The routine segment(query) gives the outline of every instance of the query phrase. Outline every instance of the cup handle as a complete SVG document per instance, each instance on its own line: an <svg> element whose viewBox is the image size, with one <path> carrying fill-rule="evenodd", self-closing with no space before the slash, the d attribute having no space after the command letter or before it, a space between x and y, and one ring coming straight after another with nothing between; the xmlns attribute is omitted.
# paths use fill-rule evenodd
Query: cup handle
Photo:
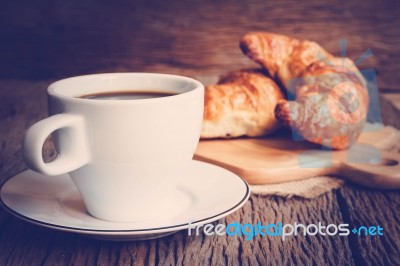
<svg viewBox="0 0 400 266"><path fill-rule="evenodd" d="M85 127L84 118L78 115L68 114L57 114L38 122L28 129L25 135L22 146L23 155L26 163L33 170L48 175L57 175L66 173L77 169L88 163L90 160L90 154L88 144L88 140ZM44 162L42 156L42 147L47 137L54 131L57 131L59 148L58 155L56 159L51 162L47 163Z"/></svg>

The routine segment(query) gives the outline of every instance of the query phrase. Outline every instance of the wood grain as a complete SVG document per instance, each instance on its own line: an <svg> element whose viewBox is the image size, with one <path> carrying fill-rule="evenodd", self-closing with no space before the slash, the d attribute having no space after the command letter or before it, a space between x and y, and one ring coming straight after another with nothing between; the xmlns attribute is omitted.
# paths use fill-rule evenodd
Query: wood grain
<svg viewBox="0 0 400 266"><path fill-rule="evenodd" d="M400 57L400 35L398 30L400 26L400 2L393 0L383 2L378 0L329 2L311 1L281 1L277 2L253 0L245 1L127 1L114 2L96 1L25 1L8 1L2 4L0 11L0 33L3 40L0 44L0 77L33 79L46 78L57 78L90 73L125 71L153 71L190 75L195 71L207 74L218 74L243 67L255 65L239 51L238 41L243 34L250 31L269 31L317 41L330 52L339 55L339 39L345 38L348 42L347 55L356 61L367 49L371 49L374 56L360 64L361 69L373 68L378 71L378 88L394 89L399 88L400 76L400 66L396 59Z"/></svg>
<svg viewBox="0 0 400 266"><path fill-rule="evenodd" d="M339 190L337 194L344 221L348 222L352 226L357 227L362 226L379 225L384 228L384 236L380 237L366 236L359 237L351 234L348 239L353 253L355 262L360 265L400 265L400 259L398 252L400 247L398 241L400 229L400 212L398 211L400 207L399 193L394 191L390 192L374 191L365 190L360 187L355 185L346 186Z"/></svg>
<svg viewBox="0 0 400 266"><path fill-rule="evenodd" d="M294 139L290 131L283 129L271 135L261 138L243 138L224 140L219 139L211 140L201 140L195 153L195 159L219 165L239 175L249 183L253 185L278 183L299 180L315 176L332 175L341 175L354 182L375 188L382 188L391 189L400 188L400 155L396 153L383 152L382 147L394 147L399 139L397 133L393 128L387 127L373 129L363 132L359 138L356 145L352 146L350 150L340 151L336 150L332 151L323 150L320 146L304 141ZM370 163L372 159L381 160L377 165ZM371 147L376 151L381 150L379 154L371 152Z"/></svg>
<svg viewBox="0 0 400 266"><path fill-rule="evenodd" d="M188 236L185 230L162 239L137 242L110 242L88 239L79 235L63 233L42 228L28 224L8 216L1 211L0 215L7 218L8 222L3 224L0 239L0 260L1 264L24 265L95 265L237 265L241 264L248 265L310 265L317 262L322 264L335 265L353 265L352 256L347 238L340 237L336 238L301 236L283 241L280 237L256 237L248 242L242 237L230 237L208 236L201 234L197 236ZM301 201L296 199L287 199L271 197L253 196L243 209L217 222L226 224L237 221L244 223L276 223L280 221L287 223L301 222L306 224L313 223L322 219L328 223L341 223L340 211L333 192L320 197L318 201L312 200ZM305 211L310 215L304 215Z"/></svg>
<svg viewBox="0 0 400 266"><path fill-rule="evenodd" d="M370 190L349 184L335 192L331 192L311 200L295 198L269 197L253 195L242 209L217 222L226 224L237 221L244 223L292 223L296 222L306 224L322 222L329 223L348 223L352 226L369 225L381 225L385 230L385 236L372 238L364 237L343 237L305 236L291 237L284 241L278 237L256 237L248 241L243 237L224 237L200 235L196 236L188 236L185 230L162 239L136 242L111 242L88 239L83 236L51 230L32 225L12 217L0 208L0 265L7 265L168 265L331 265L377 265L400 264L400 259L397 254L400 249L399 224L400 191L383 192L376 190ZM37 82L12 80L0 80L0 124L0 183L25 168L20 151L20 144L24 133L30 125L47 116L47 107L45 90L50 81ZM50 146L45 146L45 157L54 156ZM393 114L390 119L396 119L397 115Z"/></svg>

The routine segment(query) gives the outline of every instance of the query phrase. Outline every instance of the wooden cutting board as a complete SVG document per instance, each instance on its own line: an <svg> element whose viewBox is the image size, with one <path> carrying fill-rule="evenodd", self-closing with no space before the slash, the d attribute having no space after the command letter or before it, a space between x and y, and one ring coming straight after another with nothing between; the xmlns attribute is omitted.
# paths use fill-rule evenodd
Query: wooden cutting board
<svg viewBox="0 0 400 266"><path fill-rule="evenodd" d="M357 144L353 145L349 150L341 151L333 151L323 150L317 145L303 141L294 141L289 130L282 130L270 136L262 138L243 138L228 140L201 140L195 154L195 159L219 165L234 172L251 184L264 184L277 183L298 180L321 175L336 175L366 186L390 189L400 188L400 154L382 151L395 144L398 139L397 133L394 129L386 127L374 127L369 124L367 129L360 137Z"/></svg>

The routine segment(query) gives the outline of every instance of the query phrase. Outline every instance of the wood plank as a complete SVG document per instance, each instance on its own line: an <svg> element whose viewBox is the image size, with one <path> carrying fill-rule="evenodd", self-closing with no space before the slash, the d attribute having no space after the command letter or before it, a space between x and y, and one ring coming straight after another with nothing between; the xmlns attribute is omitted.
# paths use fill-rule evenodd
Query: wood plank
<svg viewBox="0 0 400 266"><path fill-rule="evenodd" d="M392 160L396 162L400 162L400 156L396 153L383 152L384 148L395 146L399 140L397 131L390 127L376 128L372 131L366 131L361 134L357 142L350 150L340 151L322 151L320 146L304 141L294 141L290 130L283 129L263 138L242 138L226 140L201 140L195 153L195 159L215 164L225 168L239 175L249 183L254 185L265 184L271 184L299 180L315 176L332 175L340 175L349 180L374 188L382 188L391 189L400 188L400 166L394 165L389 168L371 166L370 162L373 158L381 160ZM365 145L381 150L380 155L370 153L366 154ZM362 162L358 166L350 162ZM372 130L373 126L367 125ZM352 158L349 160L349 153Z"/></svg>
<svg viewBox="0 0 400 266"><path fill-rule="evenodd" d="M400 93L385 93L381 95L383 96L382 97L386 99L387 101L391 102L394 107L396 107L399 112L400 112Z"/></svg>
<svg viewBox="0 0 400 266"><path fill-rule="evenodd" d="M353 228L363 226L382 226L384 236L359 236L352 234L348 238L354 257L356 264L361 265L400 265L400 255L399 257L400 243L399 235L400 229L400 191L373 191L354 185L346 186L339 190L337 194L344 221L348 222Z"/></svg>
<svg viewBox="0 0 400 266"><path fill-rule="evenodd" d="M400 118L399 120L400 114L400 109L395 106L396 103L390 99L391 98L384 95L386 94L381 94L379 98L380 103L381 117L384 124L393 126L394 127L398 129L400 129Z"/></svg>
<svg viewBox="0 0 400 266"><path fill-rule="evenodd" d="M250 31L269 31L317 41L330 52L339 55L339 39L344 38L348 40L347 55L355 60L369 48L374 56L359 64L362 69L375 68L378 72L378 86L386 89L397 88L400 81L400 66L395 59L400 57L400 36L398 32L400 25L400 3L394 0L381 2L377 0L367 1L320 2L316 1L288 2L273 2L253 0L247 1L165 1L110 3L91 0L77 2L54 1L50 3L40 4L30 1L4 3L0 11L0 32L3 40L8 40L0 43L0 77L30 78L57 78L90 73L125 71L155 71L189 75L195 71L211 74L220 74L237 68L255 66L238 48L238 41L243 34Z"/></svg>
<svg viewBox="0 0 400 266"><path fill-rule="evenodd" d="M74 234L64 233L38 227L10 217L1 210L0 217L9 221L1 226L0 245L0 262L15 265L37 264L50 265L89 265L93 264L108 265L118 264L145 265L237 265L241 263L247 265L302 265L306 264L353 265L352 254L349 248L349 243L347 237L300 236L288 238L284 241L279 237L266 236L262 238L258 236L247 242L243 236L235 237L206 236L203 232L198 236L188 236L186 230L162 239L137 242L111 242L94 240ZM323 221L327 223L340 223L342 219L334 193L328 193L315 200L286 199L277 197L252 196L249 202L239 211L217 222L225 224L237 221L253 224L259 222L265 224L282 222L289 223L299 222L307 224Z"/></svg>
<svg viewBox="0 0 400 266"><path fill-rule="evenodd" d="M300 236L283 241L277 237L256 237L248 242L242 237L192 236L187 236L187 232L183 231L162 239L137 242L110 242L93 240L80 236L37 227L12 217L3 210L0 210L0 264L42 264L47 265L62 264L67 265L98 264L102 265L115 264L153 265L160 264L225 264L236 265L240 263L247 264L316 264L353 265L357 263L367 264L398 263L399 238L398 236L400 191L386 192L365 189L349 185L338 192L328 193L312 200L294 198L268 197L253 195L243 209L219 221L226 224L236 221L243 223L276 223L280 221L287 223L301 222L307 224L322 221L335 224L346 222L356 226L364 224L379 224L393 234L382 238L327 237L319 236ZM27 128L35 122L47 116L46 88L50 81L31 82L27 81L0 80L0 163L0 183L25 168L20 151L20 145L23 135Z"/></svg>
<svg viewBox="0 0 400 266"><path fill-rule="evenodd" d="M132 263L138 265L147 264L151 265L162 264L216 264L221 265L225 264L236 265L240 263L249 264L310 264L314 263L335 264L353 264L348 242L346 238L301 236L283 241L278 237L256 237L249 241L242 237L225 237L198 235L200 236L188 236L186 230L159 240L135 242L110 242L93 240L77 235L59 232L34 226L12 217L1 208L0 213L0 264L42 264L46 265L95 264L107 265ZM0 149L0 181L4 181L16 173L26 168L20 152L20 144L24 132L29 126L47 115L45 91L48 82L0 81L0 97L7 97L7 105L1 108ZM289 199L274 197L253 196L243 209L218 222L226 224L237 221L244 223L276 223L280 221L284 223L294 222L315 223L322 221L329 223L338 223L342 220L340 210L334 193L328 193L315 200Z"/></svg>

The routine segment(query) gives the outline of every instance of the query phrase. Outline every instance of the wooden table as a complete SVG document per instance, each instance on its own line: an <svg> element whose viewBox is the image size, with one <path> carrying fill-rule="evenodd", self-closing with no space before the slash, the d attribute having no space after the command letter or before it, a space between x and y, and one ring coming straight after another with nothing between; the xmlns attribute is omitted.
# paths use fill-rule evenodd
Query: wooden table
<svg viewBox="0 0 400 266"><path fill-rule="evenodd" d="M108 71L150 71L192 75L213 75L242 67L255 66L237 49L239 36L250 30L267 30L315 40L332 52L338 54L338 40L343 37L348 39L348 56L356 58L369 47L375 56L364 62L362 68L372 67L378 70L378 84L382 91L391 93L381 97L382 114L385 122L400 128L399 121L398 101L387 101L397 98L400 80L398 59L400 55L400 7L399 2L360 1L331 4L318 2L300 3L265 3L261 1L238 2L234 1L186 1L160 1L150 3L134 4L127 1L118 5L85 0L75 4L67 1L16 4L11 2L3 3L0 12L0 141L0 183L26 168L21 156L20 147L24 132L35 122L47 116L46 87L52 80L72 75ZM172 264L199 265L210 264L249 265L282 264L381 265L400 264L400 191L384 191L369 189L348 183L344 187L311 200L253 195L244 208L217 222L225 224L236 221L243 223L313 223L347 223L351 226L378 225L384 228L384 237L359 237L351 234L347 237L299 236L283 241L277 237L257 237L247 242L244 237L188 236L186 230L161 239L136 242L111 242L94 240L78 235L46 229L23 222L0 209L0 265L86 265L133 264L137 265ZM45 153L52 151L46 146Z"/></svg>

